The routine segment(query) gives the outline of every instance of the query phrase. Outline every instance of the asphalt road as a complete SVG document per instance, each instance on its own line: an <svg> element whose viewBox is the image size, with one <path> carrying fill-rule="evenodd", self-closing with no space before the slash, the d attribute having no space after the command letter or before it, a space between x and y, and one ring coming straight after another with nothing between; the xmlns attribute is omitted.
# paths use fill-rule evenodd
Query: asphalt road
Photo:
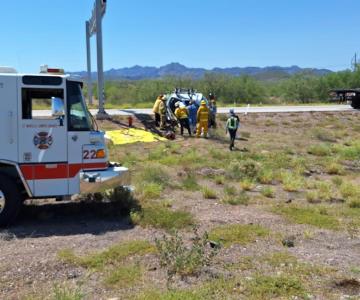
<svg viewBox="0 0 360 300"><path fill-rule="evenodd" d="M267 106L259 107L253 106L247 107L234 107L235 113L239 114L244 113L271 113L294 112L320 112L343 111L349 111L353 110L350 105L320 105L316 106ZM110 115L122 115L145 114L152 114L152 109L107 109L106 112ZM43 110L39 111L35 111L33 116L47 116L52 113L47 110ZM228 107L218 107L218 113L228 113L230 108ZM97 110L90 110L93 115L96 115Z"/></svg>

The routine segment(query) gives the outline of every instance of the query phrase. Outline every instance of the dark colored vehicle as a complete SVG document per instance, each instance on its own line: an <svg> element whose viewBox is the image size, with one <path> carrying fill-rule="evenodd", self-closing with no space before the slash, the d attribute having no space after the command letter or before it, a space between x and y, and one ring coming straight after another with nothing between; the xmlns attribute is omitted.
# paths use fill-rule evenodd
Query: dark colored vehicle
<svg viewBox="0 0 360 300"><path fill-rule="evenodd" d="M333 96L331 100L333 101L337 101L341 103L346 102L350 102L350 105L355 109L360 109L360 89L336 89L331 91L332 96Z"/></svg>

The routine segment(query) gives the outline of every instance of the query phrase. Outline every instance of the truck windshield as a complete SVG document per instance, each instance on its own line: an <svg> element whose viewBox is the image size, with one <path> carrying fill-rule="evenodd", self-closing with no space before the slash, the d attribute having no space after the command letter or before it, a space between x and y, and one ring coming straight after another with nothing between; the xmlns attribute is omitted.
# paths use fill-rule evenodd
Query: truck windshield
<svg viewBox="0 0 360 300"><path fill-rule="evenodd" d="M85 105L84 100L81 89L81 83L73 81L67 81L67 100L68 126L68 131L89 131L93 130L91 118L87 109Z"/></svg>

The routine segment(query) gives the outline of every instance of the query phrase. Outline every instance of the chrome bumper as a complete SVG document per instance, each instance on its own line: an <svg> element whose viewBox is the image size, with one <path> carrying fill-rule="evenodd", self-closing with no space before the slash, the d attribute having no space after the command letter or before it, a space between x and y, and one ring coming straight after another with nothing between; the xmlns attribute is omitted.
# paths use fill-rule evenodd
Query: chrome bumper
<svg viewBox="0 0 360 300"><path fill-rule="evenodd" d="M108 168L104 170L94 171L93 170L89 171L82 171L80 174L80 188L82 193L87 193L94 192L98 190L102 190L113 187L118 186L123 186L131 189L131 182L130 173L128 168L120 166L116 164L110 164Z"/></svg>

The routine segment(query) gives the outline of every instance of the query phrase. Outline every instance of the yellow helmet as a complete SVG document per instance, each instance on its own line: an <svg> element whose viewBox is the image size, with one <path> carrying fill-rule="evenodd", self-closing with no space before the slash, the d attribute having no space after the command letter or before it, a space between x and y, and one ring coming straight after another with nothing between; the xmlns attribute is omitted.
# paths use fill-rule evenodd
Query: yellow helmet
<svg viewBox="0 0 360 300"><path fill-rule="evenodd" d="M206 105L206 101L204 100L202 100L201 103L201 105Z"/></svg>

